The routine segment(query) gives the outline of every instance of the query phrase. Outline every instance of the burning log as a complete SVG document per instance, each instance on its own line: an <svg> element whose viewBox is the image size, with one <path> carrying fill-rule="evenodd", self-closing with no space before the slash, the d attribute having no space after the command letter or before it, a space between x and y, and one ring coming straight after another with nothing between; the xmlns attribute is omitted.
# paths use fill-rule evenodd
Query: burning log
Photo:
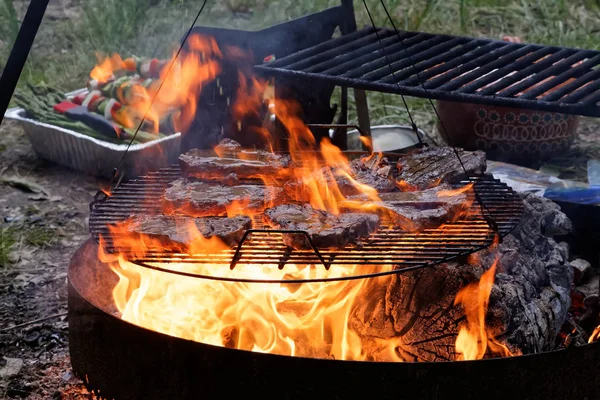
<svg viewBox="0 0 600 400"><path fill-rule="evenodd" d="M525 210L520 225L495 248L482 251L464 262L447 263L434 268L405 273L393 277L387 284L366 286L361 297L366 300L358 303L352 314L350 324L366 342L375 347L369 354L382 354L385 360L390 354L376 350L378 340L397 337L396 354L406 361L432 361L453 360L457 358L455 344L458 331L465 324L463 307L453 305L457 294L467 283L476 281L498 259L497 271L489 299L489 306L485 319L485 329L488 336L507 346L512 353L535 353L552 349L557 334L566 318L570 303L569 296L573 273L567 260L568 249L554 240L552 236L567 233L571 228L571 223L555 204L548 200L526 195L524 199Z"/></svg>

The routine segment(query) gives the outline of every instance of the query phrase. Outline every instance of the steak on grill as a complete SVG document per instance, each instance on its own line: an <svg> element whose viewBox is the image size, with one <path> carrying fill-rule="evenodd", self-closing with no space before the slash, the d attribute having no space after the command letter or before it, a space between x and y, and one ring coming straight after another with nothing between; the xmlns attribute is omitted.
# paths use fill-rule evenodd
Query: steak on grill
<svg viewBox="0 0 600 400"><path fill-rule="evenodd" d="M192 218L167 216L163 215L135 215L130 218L128 228L131 233L149 236L159 241L165 249L177 252L186 252L199 240L198 233L205 239L216 237L230 247L236 246L241 240L246 230L252 227L251 219L246 216L237 216L232 218L214 217Z"/></svg>
<svg viewBox="0 0 600 400"><path fill-rule="evenodd" d="M378 212L387 215L395 226L408 230L417 230L435 227L456 217L458 213L468 207L467 196L465 193L450 192L451 187L448 185L442 185L422 191L381 193L379 196L381 201L375 204L372 208ZM362 201L368 201L364 195L350 197L349 200Z"/></svg>
<svg viewBox="0 0 600 400"><path fill-rule="evenodd" d="M281 188L260 185L244 184L233 186L224 186L220 184L211 182L203 182L179 178L169 184L164 193L164 210L168 213L181 213L193 216L218 216L227 214L228 207L234 214L239 206L250 212L260 212L281 197L283 192Z"/></svg>
<svg viewBox="0 0 600 400"><path fill-rule="evenodd" d="M230 139L226 139L216 146L214 153L205 150L193 149L179 156L179 164L183 175L209 181L223 181L226 176L231 178L233 173L238 179L257 179L264 175L273 176L286 170L291 163L291 159L288 155L272 153L264 150L244 149L236 142Z"/></svg>
<svg viewBox="0 0 600 400"><path fill-rule="evenodd" d="M445 182L452 182L464 177L464 171L453 149L449 147L429 147L401 156L397 163L397 168L398 172L397 177L399 181L403 181L412 186L421 190L433 187ZM469 176L483 174L486 169L486 156L484 152L479 150L472 152L457 149L460 158Z"/></svg>
<svg viewBox="0 0 600 400"><path fill-rule="evenodd" d="M344 213L340 215L334 215L322 210L318 210L307 204L302 205L296 204L283 204L264 210L264 222L276 229L289 230L298 230L306 232L317 248L343 248L348 245L355 244L360 240L367 237L379 227L380 219L376 214L354 213ZM286 245L296 249L311 249L310 244L303 234L287 233L283 235L283 240Z"/></svg>
<svg viewBox="0 0 600 400"><path fill-rule="evenodd" d="M353 178L359 183L368 185L381 193L395 191L396 187L392 178L392 166L386 157L382 158L375 154L362 157L351 161L350 165L353 172ZM336 180L342 194L349 196L360 192L345 176L337 176Z"/></svg>
<svg viewBox="0 0 600 400"><path fill-rule="evenodd" d="M359 159L355 159L350 162L351 172L352 178L361 184L367 185L375 189L381 193L396 191L397 189L392 178L392 166L386 157L380 158L376 155L364 156ZM343 196L352 196L360 194L361 190L357 188L347 176L337 173L331 167L324 167L317 172L314 172L315 176L324 177L323 183L331 187L333 179ZM294 179L287 182L284 186L284 190L289 197L297 201L309 201L306 197L308 190L303 190L303 185L300 179Z"/></svg>

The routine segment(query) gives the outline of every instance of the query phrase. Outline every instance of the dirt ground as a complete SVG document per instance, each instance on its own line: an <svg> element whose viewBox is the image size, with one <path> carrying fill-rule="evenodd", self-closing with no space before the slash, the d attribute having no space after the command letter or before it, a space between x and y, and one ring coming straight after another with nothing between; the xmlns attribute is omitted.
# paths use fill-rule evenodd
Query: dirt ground
<svg viewBox="0 0 600 400"><path fill-rule="evenodd" d="M90 236L87 227L88 205L100 182L67 169L39 159L34 153L22 129L14 122L5 121L0 132L0 214L3 235L11 235L15 240L5 265L0 265L0 376L0 398L59 399L85 399L92 398L71 371L68 352L67 290L66 286L68 262L75 249ZM36 323L31 322L48 317L53 317Z"/></svg>

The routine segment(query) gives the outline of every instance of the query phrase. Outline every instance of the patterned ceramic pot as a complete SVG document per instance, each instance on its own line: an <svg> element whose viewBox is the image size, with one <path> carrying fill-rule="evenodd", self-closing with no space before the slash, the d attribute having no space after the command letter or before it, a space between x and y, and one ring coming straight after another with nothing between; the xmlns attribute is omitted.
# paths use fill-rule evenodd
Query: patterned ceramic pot
<svg viewBox="0 0 600 400"><path fill-rule="evenodd" d="M570 147L576 135L580 117L563 114L521 109L443 101L438 101L437 105L440 116L447 131L447 138L444 134L438 121L438 131L448 144L471 150L479 149L485 151L490 159L505 161L528 165L559 155Z"/></svg>

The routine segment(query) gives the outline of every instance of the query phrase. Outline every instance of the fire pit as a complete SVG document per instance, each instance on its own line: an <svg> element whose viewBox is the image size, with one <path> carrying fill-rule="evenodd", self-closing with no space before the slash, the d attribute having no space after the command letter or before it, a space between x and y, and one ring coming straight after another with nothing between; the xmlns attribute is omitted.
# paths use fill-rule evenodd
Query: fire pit
<svg viewBox="0 0 600 400"><path fill-rule="evenodd" d="M98 245L90 239L73 257L69 270L69 308L71 361L75 372L99 395L105 398L196 398L198 393L208 396L232 396L240 392L270 398L298 398L304 396L315 396L319 398L344 398L360 396L396 397L400 387L403 395L410 398L452 399L459 393L466 398L480 398L505 399L508 395L518 398L541 399L588 398L598 391L600 344L594 343L586 346L525 356L458 362L384 362L350 361L286 356L234 349L187 340L135 325L120 319L111 294L119 279L108 264L98 260ZM427 273L441 271L449 266L440 266L433 270L421 270ZM303 377L301 382L291 381L298 374ZM364 300L368 303L373 297Z"/></svg>
<svg viewBox="0 0 600 400"><path fill-rule="evenodd" d="M99 395L108 398L194 398L199 394L230 397L242 390L254 396L296 398L303 396L334 398L406 395L417 398L454 398L457 393L468 398L585 398L598 392L598 343L555 351L560 330L568 315L573 277L567 249L553 238L570 230L570 221L549 201L521 195L485 172L485 154L458 149L421 147L407 154L344 153L344 133L324 130L336 113L328 106L334 83L403 93L392 69L413 65L410 54L424 58L435 49L462 58L496 47L494 43L370 28L352 33L354 24L340 23L330 10L318 15L327 20L327 37L338 23L344 35L336 39L309 37L303 49L290 49L256 70L282 79L265 79L255 76L247 57L227 30L219 40L193 35L183 58L210 68L204 80L192 79L194 110L198 108L177 164L100 192L90 207L90 239L75 255L69 269L70 354L75 372ZM514 51L514 65L532 61L551 50L507 45L497 51ZM291 78L312 76L331 83L311 94ZM438 55L420 67L431 69L434 60L454 69L454 63ZM347 94L343 89L339 127L345 126ZM336 66L324 57L334 51L348 67ZM405 60L401 57L404 38L413 48ZM293 383L292 377L309 372L305 382ZM258 56L270 55L271 47L258 47ZM345 0L341 9L347 20L351 5ZM545 106L533 99L522 103L535 108ZM510 96L499 100L510 104L523 102ZM413 83L415 76L407 69L401 75ZM367 50L365 54L352 59L351 52ZM289 26L301 26L309 20L300 19ZM572 53L561 49L553 59ZM425 86L407 92L427 93ZM366 148L370 146L367 134L361 137ZM356 59L368 67L354 68ZM339 76L351 71L353 78ZM374 80L366 85L364 75Z"/></svg>
<svg viewBox="0 0 600 400"><path fill-rule="evenodd" d="M135 231L127 223L132 215L169 217L174 210L164 206L168 191L187 189L178 183L182 175L198 173L197 164L221 171L222 163L247 161L238 154L252 155L258 150L237 150L215 158L212 153L192 151L181 157L180 164L119 185L109 196L100 196L91 206L90 228L93 236L74 256L69 271L70 346L73 368L92 390L107 398L193 398L198 393L222 396L243 390L251 394L293 398L308 396L343 398L363 394L395 395L398 387L408 387L402 392L418 398L452 398L458 389L466 397L493 397L560 398L593 394L598 382L585 377L599 369L596 344L560 351L543 353L551 347L566 316L571 275L565 251L551 237L569 229L569 222L550 201L529 197L523 200L504 184L484 174L456 181L433 202L456 196L468 207L435 226L414 230L394 223L393 215L382 214L380 227L354 244L321 247L312 243L309 233L270 228L265 220L255 220L233 247L217 249L205 233L194 234L201 240L185 249L168 247L175 242L182 246L186 239L162 232ZM428 190L437 190L455 159L453 152L441 157L446 168L436 170L431 189L419 190L411 186L424 182L410 173L415 167L422 174L424 165L410 161L442 150L421 149L411 154L352 154L327 147L326 141L319 154L299 148L290 153L298 164L292 174L284 174L288 184L296 173L304 177L303 186L320 194L320 201L334 201L311 184L315 178L326 188L340 188L346 181L313 174L323 168L341 165L357 168L372 160L405 166L398 172L412 183L401 181L402 195L417 196L418 219L432 209L420 200ZM290 384L289 373L311 371L309 384ZM296 241L285 244L286 235L306 235L310 248L294 248ZM337 163L321 159L317 169L305 166L326 149ZM439 362L460 359L476 359L492 355L514 356L522 353L531 355L465 362ZM368 188L361 187L359 211L368 211ZM240 212L256 217L243 202L239 208L224 210L231 217ZM242 188L252 180L215 184L219 187ZM565 385L564 365L569 365L569 379L582 384ZM344 179L365 179L356 169ZM217 145L217 154L224 146L239 146L230 140ZM542 389L533 383L543 379L553 382ZM190 208L175 210L179 218L190 214ZM290 193L277 201L290 203ZM386 192L376 195L385 203ZM493 286L496 269L501 272ZM488 310L494 318L484 318ZM465 160L474 155L463 153Z"/></svg>

